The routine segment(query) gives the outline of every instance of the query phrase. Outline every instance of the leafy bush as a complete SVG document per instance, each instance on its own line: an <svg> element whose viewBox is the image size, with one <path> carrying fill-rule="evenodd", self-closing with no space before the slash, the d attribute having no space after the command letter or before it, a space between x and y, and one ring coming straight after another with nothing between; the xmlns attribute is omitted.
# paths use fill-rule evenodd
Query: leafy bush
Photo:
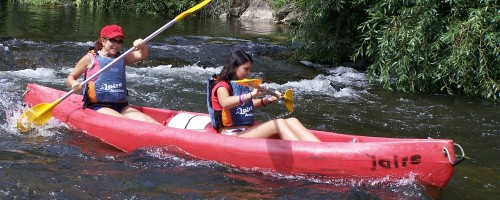
<svg viewBox="0 0 500 200"><path fill-rule="evenodd" d="M199 1L193 0L173 0L169 1L155 0L145 0L141 1L131 0L76 0L75 3L80 6L87 6L91 7L104 8L106 9L111 8L116 9L129 10L139 12L143 12L153 14L163 14L167 15L180 13L195 5Z"/></svg>
<svg viewBox="0 0 500 200"><path fill-rule="evenodd" d="M500 15L498 2L489 0L470 1L466 0L458 1L447 0L443 1L434 0L397 1L376 1L367 7L368 19L359 26L362 36L360 47L355 52L353 57L368 56L373 58L373 63L369 68L371 80L377 79L388 89L394 89L410 92L437 92L442 91L451 94L463 94L473 96L481 96L488 99L500 99Z"/></svg>
<svg viewBox="0 0 500 200"><path fill-rule="evenodd" d="M278 9L276 8L280 8L289 2L286 0L272 0L271 3L273 7L273 8Z"/></svg>
<svg viewBox="0 0 500 200"><path fill-rule="evenodd" d="M301 1L297 0L296 2L299 8L304 12L301 21L295 30L292 40L299 44L298 53L305 59L317 62L335 64L340 64L344 62L350 61L350 56L356 48L357 39L359 34L357 27L366 17L362 7L354 4L343 1L322 1L318 0L308 1Z"/></svg>
<svg viewBox="0 0 500 200"><path fill-rule="evenodd" d="M11 0L9 1L16 2L18 1L26 4L41 5L52 5L59 4L70 3L73 1L71 0Z"/></svg>
<svg viewBox="0 0 500 200"><path fill-rule="evenodd" d="M181 13L186 10L195 5L199 1L191 0L185 0L167 1L149 0L145 0L143 1L136 1L136 3L131 4L130 8L135 8L136 11L146 11L154 13L165 14L176 14Z"/></svg>

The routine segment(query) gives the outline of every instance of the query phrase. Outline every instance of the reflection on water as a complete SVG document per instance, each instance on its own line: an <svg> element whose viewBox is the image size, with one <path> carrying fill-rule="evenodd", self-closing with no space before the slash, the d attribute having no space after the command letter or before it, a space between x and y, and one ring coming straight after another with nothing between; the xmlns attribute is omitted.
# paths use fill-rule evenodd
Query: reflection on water
<svg viewBox="0 0 500 200"><path fill-rule="evenodd" d="M92 10L84 8L76 8L72 6L33 6L6 1L0 4L0 37L10 36L20 39L28 38L32 40L53 41L94 41L98 36L100 29L107 24L117 24L123 27L125 33L128 38L144 38L158 29L171 20L176 16L165 16L140 14L134 15L128 12L101 10ZM161 41L163 37L167 36L184 35L193 35L198 36L202 35L213 36L236 37L256 37L282 33L285 28L271 23L261 22L241 21L237 19L200 18L196 16L188 16L177 24L165 31L158 37L151 41Z"/></svg>
<svg viewBox="0 0 500 200"><path fill-rule="evenodd" d="M234 30L240 30L242 34L259 35L269 35L273 33L279 32L283 32L286 28L282 26L271 23L254 21L244 20L231 20L234 24L234 25L229 27L236 29Z"/></svg>

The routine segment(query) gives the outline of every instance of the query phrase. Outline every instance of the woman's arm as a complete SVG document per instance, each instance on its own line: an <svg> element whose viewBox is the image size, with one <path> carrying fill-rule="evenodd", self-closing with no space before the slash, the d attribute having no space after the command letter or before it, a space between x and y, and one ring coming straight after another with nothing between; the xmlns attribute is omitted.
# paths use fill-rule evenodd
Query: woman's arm
<svg viewBox="0 0 500 200"><path fill-rule="evenodd" d="M78 80L82 74L86 72L91 62L90 56L86 55L79 60L75 67L68 76L66 80L67 85L73 89L75 93L76 92L79 92L82 88L82 86Z"/></svg>
<svg viewBox="0 0 500 200"><path fill-rule="evenodd" d="M143 40L139 38L133 42L133 46L135 47L135 51L134 51L126 56L125 59L127 65L130 64L132 64L145 59L147 58L149 54L147 45L141 41Z"/></svg>
<svg viewBox="0 0 500 200"><path fill-rule="evenodd" d="M224 108L232 108L240 105L240 100L239 96L230 96L229 93L228 89L224 87L218 87L216 90L217 97L221 106Z"/></svg>
<svg viewBox="0 0 500 200"><path fill-rule="evenodd" d="M269 105L270 104L275 102L275 101L279 99L275 96L266 94L264 97L257 99L253 99L253 102L254 108L257 108ZM261 90L259 94L262 93L266 93L267 91L267 87L263 85L259 86L259 87ZM274 93L279 97L281 97L282 94L278 91L276 90ZM256 94L255 96L257 96Z"/></svg>

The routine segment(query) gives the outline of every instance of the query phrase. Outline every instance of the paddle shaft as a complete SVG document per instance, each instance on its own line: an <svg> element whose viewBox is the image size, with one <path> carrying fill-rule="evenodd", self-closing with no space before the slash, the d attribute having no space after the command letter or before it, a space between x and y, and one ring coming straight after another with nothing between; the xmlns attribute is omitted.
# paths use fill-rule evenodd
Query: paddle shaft
<svg viewBox="0 0 500 200"><path fill-rule="evenodd" d="M94 78L110 67L121 59L122 59L127 55L135 50L135 47L132 47L115 59L114 58L111 62L91 76L81 83L81 85L85 85L89 82ZM173 25L177 22L175 18L156 31L154 32L144 39L143 38L143 43L145 43L152 39L152 38L156 36L166 29ZM74 91L72 88L71 90L64 95L57 100L61 101L70 96Z"/></svg>
<svg viewBox="0 0 500 200"><path fill-rule="evenodd" d="M288 90L284 93L286 94L281 95L281 97L277 94L274 92L269 91L269 89L268 89L264 92L267 94L274 96L278 99L282 99L284 101L285 105L286 108L291 112L293 112L293 101L291 97L292 96L287 96ZM261 90L261 92L263 88L259 86L259 90ZM290 91L291 93L291 90Z"/></svg>
<svg viewBox="0 0 500 200"><path fill-rule="evenodd" d="M34 106L30 109L21 114L17 121L17 128L22 132L27 132L33 128L33 124L39 126L44 124L48 122L51 117L53 109L55 106L75 92L73 88L71 90L50 104L46 103L42 103ZM210 0L204 0L204 1L185 11L159 29L154 32L144 39L143 39L141 44L144 44L163 31L193 12L201 8L212 1ZM112 60L111 62L81 83L81 85L86 85L90 81L113 65L130 53L135 50L135 46L134 46L122 54L118 57Z"/></svg>
<svg viewBox="0 0 500 200"><path fill-rule="evenodd" d="M259 91L263 91L267 94L274 96L277 98L281 98L276 93L269 91L269 89L267 89L262 85L262 80L258 79L244 79L240 80L235 80L234 82L239 85L251 88L255 88L259 90ZM273 89L271 89L271 90L275 90Z"/></svg>
<svg viewBox="0 0 500 200"><path fill-rule="evenodd" d="M151 34L144 39L143 39L142 43L146 43L147 42L159 34L185 17L195 11L212 1L210 0L206 0L204 1L182 13L172 20ZM88 84L88 82L106 70L111 66L130 53L135 50L135 47L132 47L111 62L81 83L82 86ZM59 102L70 96L74 91L72 88L71 90L57 100Z"/></svg>
<svg viewBox="0 0 500 200"><path fill-rule="evenodd" d="M274 92L269 91L269 89L265 91L265 93L270 95L274 96L279 99L282 98L284 97L282 96L283 97L279 97L279 95ZM259 86L259 91L261 89Z"/></svg>
<svg viewBox="0 0 500 200"><path fill-rule="evenodd" d="M234 82L242 86L251 88L255 88L269 95L275 96L278 99L282 99L284 102L285 107L291 112L295 111L294 110L292 92L290 89L286 90L284 94L280 96L274 92L269 91L275 89L266 89L262 84L262 80L260 79L242 79L240 80L234 80Z"/></svg>

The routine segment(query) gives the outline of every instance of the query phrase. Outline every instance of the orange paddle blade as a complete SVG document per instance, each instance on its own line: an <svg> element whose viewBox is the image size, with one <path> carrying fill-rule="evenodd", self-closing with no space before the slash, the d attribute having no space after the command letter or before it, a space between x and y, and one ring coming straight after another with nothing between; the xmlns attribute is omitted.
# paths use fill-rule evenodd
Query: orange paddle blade
<svg viewBox="0 0 500 200"><path fill-rule="evenodd" d="M233 80L233 82L238 84L239 85L246 87L249 87L258 88L260 87L258 86L262 84L262 80L260 79L242 79L240 80Z"/></svg>

